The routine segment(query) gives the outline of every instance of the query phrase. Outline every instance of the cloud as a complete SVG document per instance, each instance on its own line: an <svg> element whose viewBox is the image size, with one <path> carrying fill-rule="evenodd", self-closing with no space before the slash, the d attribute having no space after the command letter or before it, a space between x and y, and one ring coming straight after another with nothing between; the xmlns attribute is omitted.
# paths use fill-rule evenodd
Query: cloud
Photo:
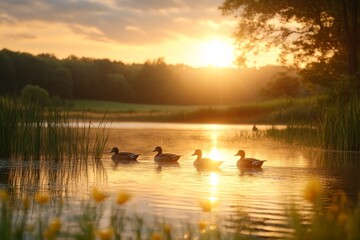
<svg viewBox="0 0 360 240"><path fill-rule="evenodd" d="M86 38L95 41L108 41L117 43L132 44L160 44L161 42L174 40L179 37L200 39L207 35L218 33L226 32L224 28L228 29L230 27L225 24L222 28L221 21L225 21L217 7L223 2L219 0L107 0L0 0L0 24L10 24L10 22L16 22L20 24L36 21L46 22L50 28L55 23L59 23L67 25L74 33L82 35Z"/></svg>
<svg viewBox="0 0 360 240"><path fill-rule="evenodd" d="M17 40L22 39L34 39L38 38L36 36L32 34L21 33L19 34L7 34L7 37L10 38Z"/></svg>

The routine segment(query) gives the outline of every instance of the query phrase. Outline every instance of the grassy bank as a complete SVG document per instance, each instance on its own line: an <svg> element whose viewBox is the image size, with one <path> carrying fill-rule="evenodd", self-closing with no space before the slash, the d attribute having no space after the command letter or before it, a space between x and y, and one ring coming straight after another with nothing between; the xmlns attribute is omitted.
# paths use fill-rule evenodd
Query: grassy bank
<svg viewBox="0 0 360 240"><path fill-rule="evenodd" d="M189 105L185 106L173 105L158 105L132 104L98 101L89 101L81 100L73 101L72 115L76 116L79 111L86 110L90 115L95 117L107 112L108 119L120 121L142 121L165 122L180 122L203 123L247 123L282 124L292 122L310 122L317 118L317 112L315 108L311 108L308 106L315 106L317 101L315 98L310 98L306 99L286 99L246 103L235 105Z"/></svg>

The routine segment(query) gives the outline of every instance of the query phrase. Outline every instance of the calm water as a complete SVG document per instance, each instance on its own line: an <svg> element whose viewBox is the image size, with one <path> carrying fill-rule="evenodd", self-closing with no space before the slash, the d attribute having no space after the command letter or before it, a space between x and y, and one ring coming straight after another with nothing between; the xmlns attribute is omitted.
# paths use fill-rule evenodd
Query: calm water
<svg viewBox="0 0 360 240"><path fill-rule="evenodd" d="M179 226L185 222L196 222L205 217L199 205L199 199L209 199L217 204L211 215L212 221L221 221L224 225L228 225L229 216L235 213L236 207L248 213L254 222L252 234L266 238L287 236L288 231L285 226L284 208L290 203L296 203L304 214L311 213L311 206L304 201L302 195L304 187L309 180L315 177L319 178L327 192L333 192L342 188L355 202L360 184L360 153L347 154L329 153L288 145L264 138L254 136L249 125L219 125L128 123L113 123L106 150L116 146L122 151L129 151L141 154L138 159L139 164L120 164L115 166L111 159L111 154L105 152L102 159L102 169L89 174L78 174L76 178L69 177L67 183L51 184L54 177L50 174L40 177L36 187L27 185L27 188L55 190L61 195L65 193L74 203L86 196L93 185L100 186L113 195L122 190L130 191L134 196L128 207L129 211L138 213L148 219L153 219L153 215ZM201 149L204 156L224 161L219 172L198 172L192 165L195 158L191 156L195 149ZM266 160L261 171L240 172L234 163L239 159L233 155L240 149L245 150L247 156ZM152 150L157 146L161 146L164 152L180 154L179 166L160 166L153 162L154 154ZM2 185L10 184L4 174L12 176L11 185L15 189L25 184L17 178L24 178L24 170L7 172L10 164L3 164L0 169ZM259 126L259 130L264 130L267 126ZM13 169L18 169L11 165Z"/></svg>

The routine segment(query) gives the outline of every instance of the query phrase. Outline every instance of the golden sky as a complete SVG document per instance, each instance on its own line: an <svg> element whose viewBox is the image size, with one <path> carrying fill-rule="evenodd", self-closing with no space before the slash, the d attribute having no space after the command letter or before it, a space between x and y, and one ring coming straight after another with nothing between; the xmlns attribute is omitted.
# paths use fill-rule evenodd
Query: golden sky
<svg viewBox="0 0 360 240"><path fill-rule="evenodd" d="M70 55L81 57L104 58L121 61L125 63L143 63L148 59L152 60L160 57L164 57L166 64L184 64L196 67L209 66L234 66L235 52L234 40L232 34L237 22L232 18L223 16L218 8L223 0L46 0L0 0L0 35L1 49L6 48L13 51L20 51L34 54L45 53L55 54L59 58L64 58ZM272 63L274 57L260 59L261 65Z"/></svg>

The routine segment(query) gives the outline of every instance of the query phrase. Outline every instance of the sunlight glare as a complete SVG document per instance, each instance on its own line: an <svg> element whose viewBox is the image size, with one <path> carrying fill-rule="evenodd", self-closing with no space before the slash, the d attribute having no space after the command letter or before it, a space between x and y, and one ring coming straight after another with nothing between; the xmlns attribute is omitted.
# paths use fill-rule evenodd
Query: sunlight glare
<svg viewBox="0 0 360 240"><path fill-rule="evenodd" d="M213 196L209 197L209 200L212 206L216 206L218 201L218 198Z"/></svg>
<svg viewBox="0 0 360 240"><path fill-rule="evenodd" d="M210 40L209 40L201 45L201 52L200 50L202 65L206 66L223 67L234 67L234 63L235 57L234 53L235 51L233 46L229 43L223 40L216 39Z"/></svg>
<svg viewBox="0 0 360 240"><path fill-rule="evenodd" d="M210 153L209 152L209 157L212 159L217 161L221 159L221 154L217 148L215 147L213 148L212 149Z"/></svg>
<svg viewBox="0 0 360 240"><path fill-rule="evenodd" d="M209 177L209 181L212 186L214 186L218 185L218 174L213 172L212 172Z"/></svg>

